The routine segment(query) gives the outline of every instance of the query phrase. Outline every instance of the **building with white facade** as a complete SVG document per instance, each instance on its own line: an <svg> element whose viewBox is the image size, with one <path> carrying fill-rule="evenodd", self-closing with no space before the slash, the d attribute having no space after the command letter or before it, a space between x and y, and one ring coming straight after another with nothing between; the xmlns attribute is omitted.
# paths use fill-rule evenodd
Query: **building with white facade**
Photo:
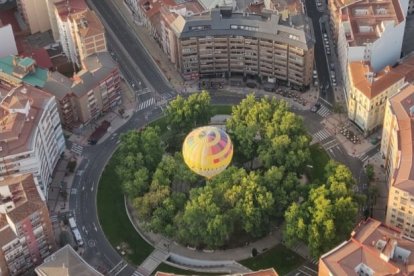
<svg viewBox="0 0 414 276"><path fill-rule="evenodd" d="M332 29L337 43L338 58L340 63L342 76L345 86L346 93L350 90L350 86L347 70L348 63L355 61L363 61L369 63L374 73L379 72L388 65L392 66L400 59L405 27L405 19L408 7L408 0L395 1L391 0L368 0L354 1L330 0L329 5Z"/></svg>
<svg viewBox="0 0 414 276"><path fill-rule="evenodd" d="M55 18L60 41L64 52L70 62L77 64L80 68L82 60L91 55L107 51L104 27L95 13L89 9L84 0L65 0L54 3L54 18Z"/></svg>
<svg viewBox="0 0 414 276"><path fill-rule="evenodd" d="M74 36L74 29L71 21L69 16L78 17L88 9L86 3L82 0L77 1L73 0L71 1L59 1L54 4L54 17L56 21L58 34L58 40L60 41L63 50L68 59L72 62L80 65L77 51L76 40Z"/></svg>
<svg viewBox="0 0 414 276"><path fill-rule="evenodd" d="M18 53L16 44L15 39L12 28L10 24L3 26L0 20L0 42L1 40L0 47L0 57L2 57L10 55L15 55Z"/></svg>
<svg viewBox="0 0 414 276"><path fill-rule="evenodd" d="M51 181L51 177L58 160L63 152L65 147L65 143L56 102L55 97L34 87L24 84L13 88L0 87L0 95L1 100L0 105L0 177L13 176L29 173L32 173L36 179L37 188L41 196L47 198L48 186Z"/></svg>
<svg viewBox="0 0 414 276"><path fill-rule="evenodd" d="M47 6L45 0L16 0L18 10L24 21L26 23L31 34L35 34L35 33L48 31L51 27L49 19Z"/></svg>

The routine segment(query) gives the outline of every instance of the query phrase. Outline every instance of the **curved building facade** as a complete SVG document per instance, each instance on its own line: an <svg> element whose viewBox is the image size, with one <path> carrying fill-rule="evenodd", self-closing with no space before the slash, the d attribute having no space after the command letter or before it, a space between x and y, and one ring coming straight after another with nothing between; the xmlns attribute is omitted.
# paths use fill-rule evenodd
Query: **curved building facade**
<svg viewBox="0 0 414 276"><path fill-rule="evenodd" d="M208 12L188 17L178 16L169 26L174 34L176 40L169 45L174 45L170 52L176 54L176 66L185 79L195 79L207 77L226 77L241 76L262 81L278 82L298 87L307 87L311 84L314 59L314 46L315 42L312 28L305 15L294 15L284 19L279 15L275 13L250 14L245 12L235 12L230 8L216 8Z"/></svg>

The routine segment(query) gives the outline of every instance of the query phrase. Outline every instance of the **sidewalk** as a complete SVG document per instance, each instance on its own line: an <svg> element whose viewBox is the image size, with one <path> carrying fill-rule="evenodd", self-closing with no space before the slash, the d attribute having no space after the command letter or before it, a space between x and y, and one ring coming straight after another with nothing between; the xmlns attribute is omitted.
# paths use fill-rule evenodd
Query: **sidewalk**
<svg viewBox="0 0 414 276"><path fill-rule="evenodd" d="M150 35L148 29L135 23L130 12L128 7L124 4L124 0L113 0L113 2L116 6L119 11L123 16L124 20L127 21L128 25L133 29L137 36L156 64L160 70L167 79L178 92L183 88L184 84L184 80L183 79L176 69L174 64L172 64L160 47Z"/></svg>

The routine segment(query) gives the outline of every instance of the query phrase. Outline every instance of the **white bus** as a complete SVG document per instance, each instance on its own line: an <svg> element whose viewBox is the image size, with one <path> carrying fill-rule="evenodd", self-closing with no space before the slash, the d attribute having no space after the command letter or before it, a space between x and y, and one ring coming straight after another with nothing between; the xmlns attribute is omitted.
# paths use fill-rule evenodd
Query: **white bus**
<svg viewBox="0 0 414 276"><path fill-rule="evenodd" d="M69 224L71 229L76 229L77 227L74 217L70 217L68 220Z"/></svg>
<svg viewBox="0 0 414 276"><path fill-rule="evenodd" d="M81 246L83 245L83 241L79 231L76 227L75 229L72 229L72 231L75 237L76 241L80 247Z"/></svg>

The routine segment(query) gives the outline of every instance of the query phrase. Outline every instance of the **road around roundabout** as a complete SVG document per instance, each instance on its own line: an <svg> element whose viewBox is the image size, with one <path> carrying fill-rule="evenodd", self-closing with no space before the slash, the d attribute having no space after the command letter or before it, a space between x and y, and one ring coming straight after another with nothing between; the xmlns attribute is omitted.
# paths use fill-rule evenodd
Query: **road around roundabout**
<svg viewBox="0 0 414 276"><path fill-rule="evenodd" d="M108 241L100 225L96 207L98 185L100 177L107 163L116 149L118 139L108 139L97 145L84 147L83 160L79 165L72 186L77 192L70 194L69 207L75 215L76 220L85 242L83 257L89 264L104 271L109 275L133 275L136 270L135 267L125 262L119 254ZM138 76L143 82L146 87L152 87L161 98L168 98L174 94L170 86L149 56L140 42L129 28L122 28L124 18L113 8L109 7L110 1L106 0L92 0L93 4L98 4L97 9L108 19L105 26L108 30L108 39L115 49L120 60L121 69L128 72L128 76ZM133 114L125 124L118 128L112 135L118 137L122 133L145 126L149 122L162 117L162 110L157 106L153 106L148 109ZM335 153L336 159L349 167L355 176L360 176L362 164L359 160L348 156L343 149ZM302 115L310 133L315 133L323 129L320 123L322 118L316 114L305 111L296 110L297 114ZM239 102L245 95L219 92L221 93L212 93L212 104L234 104Z"/></svg>
<svg viewBox="0 0 414 276"><path fill-rule="evenodd" d="M104 233L100 225L96 206L98 185L102 173L107 163L116 149L118 139L111 139L109 138L100 144L84 148L83 159L78 168L72 187L79 191L75 194L71 194L69 207L74 213L80 230L85 241L85 248L83 256L86 261L93 266L108 272L113 271L112 275L132 275L137 268L127 263L112 246L106 238ZM119 137L119 135L133 129L138 129L159 118L163 115L159 107L155 106L144 111L134 113L127 122L111 134L112 137ZM305 124L309 132L313 133L324 128L320 124L322 118L316 114L303 110L295 110L296 113L304 118ZM221 92L212 92L212 104L223 104L230 105L237 104L245 95L236 94ZM336 160L348 165L355 176L359 175L361 168L361 164L359 160L351 157L344 153L339 152L336 156Z"/></svg>

